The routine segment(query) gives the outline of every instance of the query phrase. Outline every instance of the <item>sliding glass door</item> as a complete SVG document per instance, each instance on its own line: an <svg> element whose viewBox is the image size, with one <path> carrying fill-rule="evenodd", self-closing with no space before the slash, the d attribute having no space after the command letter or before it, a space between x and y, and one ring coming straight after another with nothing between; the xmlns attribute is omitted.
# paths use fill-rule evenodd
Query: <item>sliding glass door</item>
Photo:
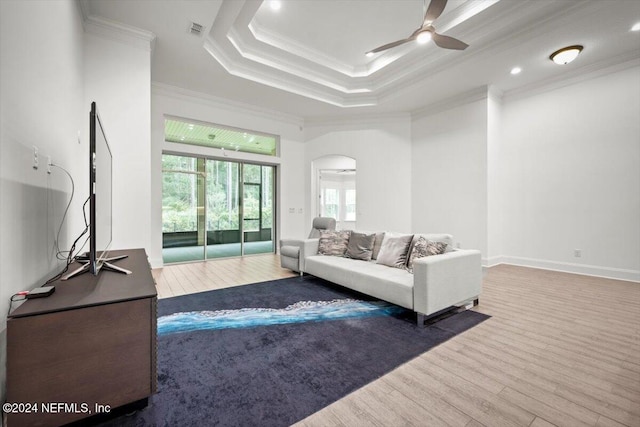
<svg viewBox="0 0 640 427"><path fill-rule="evenodd" d="M274 237L273 222L274 200L273 195L274 191L273 184L274 167L268 166L245 164L243 168L243 220L244 254L252 254L270 252L274 252Z"/></svg>
<svg viewBox="0 0 640 427"><path fill-rule="evenodd" d="M192 261L215 258L239 256L248 254L271 253L275 252L273 221L275 205L274 188L275 166L270 166L222 160L164 154L163 159L163 258L165 263Z"/></svg>
<svg viewBox="0 0 640 427"><path fill-rule="evenodd" d="M165 262L176 262L200 260L204 260L204 235L202 231L202 214L204 210L204 201L202 189L204 185L204 174L198 170L202 163L196 158L180 156L163 156L163 256Z"/></svg>
<svg viewBox="0 0 640 427"><path fill-rule="evenodd" d="M207 201L207 258L215 258L237 256L242 255L241 243L242 243L240 228L241 219L240 190L240 174L241 164L233 162L214 160L206 160L207 177L206 181L207 189L206 193Z"/></svg>

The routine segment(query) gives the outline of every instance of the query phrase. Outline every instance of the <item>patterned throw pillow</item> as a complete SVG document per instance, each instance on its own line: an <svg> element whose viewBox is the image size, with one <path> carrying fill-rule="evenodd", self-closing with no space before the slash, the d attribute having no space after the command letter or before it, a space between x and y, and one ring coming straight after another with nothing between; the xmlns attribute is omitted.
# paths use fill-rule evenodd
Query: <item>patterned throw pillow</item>
<svg viewBox="0 0 640 427"><path fill-rule="evenodd" d="M318 254L332 256L344 256L346 252L351 231L347 230L339 231L329 231L321 230L318 250Z"/></svg>
<svg viewBox="0 0 640 427"><path fill-rule="evenodd" d="M413 263L415 259L424 257L429 256L442 254L446 251L447 243L430 241L421 236L414 245L408 260L407 265L407 269L411 272L413 272Z"/></svg>

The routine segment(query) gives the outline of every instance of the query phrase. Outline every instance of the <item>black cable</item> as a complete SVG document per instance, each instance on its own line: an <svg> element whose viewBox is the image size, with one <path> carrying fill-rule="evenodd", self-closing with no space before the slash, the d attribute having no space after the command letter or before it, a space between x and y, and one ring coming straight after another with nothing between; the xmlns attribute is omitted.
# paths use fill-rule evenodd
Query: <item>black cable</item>
<svg viewBox="0 0 640 427"><path fill-rule="evenodd" d="M7 317L10 315L13 302L25 300L26 299L25 292L21 292L15 294L10 297L10 301L9 308L7 313ZM18 296L22 296L24 298L18 299L16 299L14 298Z"/></svg>
<svg viewBox="0 0 640 427"><path fill-rule="evenodd" d="M85 228L76 239L71 246L66 259L66 264L63 270L55 276L47 280L44 285L47 285L61 278L68 270L70 265L74 262L78 255L74 255L77 242L89 231L89 225L87 221L86 214L86 206L90 199L89 196L83 204L83 215L85 224ZM81 249L86 245L87 237Z"/></svg>
<svg viewBox="0 0 640 427"><path fill-rule="evenodd" d="M59 227L56 236L55 245L56 243L56 258L59 260L67 260L68 255L68 251L61 251L59 245L60 234L67 215L69 209L73 200L75 192L75 184L73 179L71 175L67 170L60 166L52 163L51 166L58 168L65 172L69 178L71 183L71 195L68 203L65 210Z"/></svg>

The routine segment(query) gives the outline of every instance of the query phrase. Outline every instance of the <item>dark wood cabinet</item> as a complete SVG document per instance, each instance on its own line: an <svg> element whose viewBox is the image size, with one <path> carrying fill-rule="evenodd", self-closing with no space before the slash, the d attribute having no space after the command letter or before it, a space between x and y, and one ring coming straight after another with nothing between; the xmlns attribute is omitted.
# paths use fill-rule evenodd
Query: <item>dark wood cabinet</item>
<svg viewBox="0 0 640 427"><path fill-rule="evenodd" d="M29 300L12 312L7 321L7 402L14 405L25 404L8 414L8 427L21 426L58 426L144 399L156 392L157 382L156 355L156 314L157 294L145 251L141 249L121 251L111 251L110 256L125 254L129 256L116 264L133 272L130 276L103 270L97 277L87 273L63 282L55 282L56 291L49 297Z"/></svg>

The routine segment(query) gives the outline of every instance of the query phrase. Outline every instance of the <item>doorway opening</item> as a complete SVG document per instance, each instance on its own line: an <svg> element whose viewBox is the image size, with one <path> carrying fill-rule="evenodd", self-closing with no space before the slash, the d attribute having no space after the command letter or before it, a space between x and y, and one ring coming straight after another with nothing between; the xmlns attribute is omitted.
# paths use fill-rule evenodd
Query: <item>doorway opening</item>
<svg viewBox="0 0 640 427"><path fill-rule="evenodd" d="M314 189L317 202L316 207L316 216L336 218L336 228L342 230L355 229L357 217L356 190L356 162L353 158L337 155L323 157L313 161L313 168L315 172L316 184Z"/></svg>

